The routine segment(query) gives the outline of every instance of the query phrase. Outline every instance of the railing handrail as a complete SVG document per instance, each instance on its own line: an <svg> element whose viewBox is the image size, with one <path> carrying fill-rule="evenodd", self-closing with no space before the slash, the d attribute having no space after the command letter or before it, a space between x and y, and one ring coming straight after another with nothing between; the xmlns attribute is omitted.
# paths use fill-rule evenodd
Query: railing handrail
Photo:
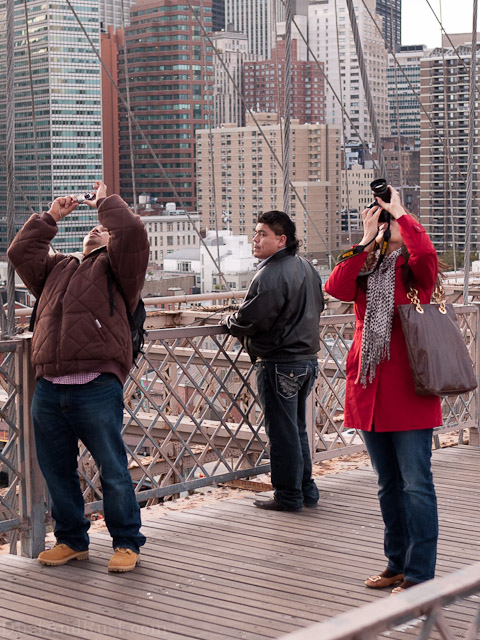
<svg viewBox="0 0 480 640"><path fill-rule="evenodd" d="M379 634L421 616L438 615L439 610L457 600L465 598L480 591L480 561L470 566L445 576L421 584L392 597L383 598L325 621L283 636L278 640L370 640ZM473 634L469 638L477 638Z"/></svg>

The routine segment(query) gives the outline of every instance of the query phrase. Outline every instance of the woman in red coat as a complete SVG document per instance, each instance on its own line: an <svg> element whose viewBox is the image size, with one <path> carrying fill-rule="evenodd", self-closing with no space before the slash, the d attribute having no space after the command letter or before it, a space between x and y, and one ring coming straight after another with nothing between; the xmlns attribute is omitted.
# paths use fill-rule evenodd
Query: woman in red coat
<svg viewBox="0 0 480 640"><path fill-rule="evenodd" d="M346 365L345 427L363 430L365 443L378 479L378 496L385 526L384 549L388 562L385 570L365 580L367 587L378 588L396 585L394 593L434 577L438 531L436 498L431 471L432 428L442 425L440 398L436 396L418 396L415 392L405 341L396 307L410 302L407 296L411 286L417 289L421 304L429 302L438 274L437 254L423 227L403 209L398 192L390 186L391 202L387 203L377 197L378 205L363 211L364 235L359 246L366 247L337 265L325 285L325 291L341 301L354 301L355 327L353 342ZM382 208L390 215L390 238L385 256L379 267L375 268L387 223L378 223Z"/></svg>

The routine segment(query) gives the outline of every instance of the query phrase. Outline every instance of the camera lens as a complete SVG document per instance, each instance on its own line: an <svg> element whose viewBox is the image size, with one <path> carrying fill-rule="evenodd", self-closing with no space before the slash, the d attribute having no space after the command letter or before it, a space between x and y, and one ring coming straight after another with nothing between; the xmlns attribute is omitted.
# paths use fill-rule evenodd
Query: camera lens
<svg viewBox="0 0 480 640"><path fill-rule="evenodd" d="M385 179L381 178L375 180L370 183L370 187L374 195L379 197L385 202L390 202L391 195L390 190Z"/></svg>

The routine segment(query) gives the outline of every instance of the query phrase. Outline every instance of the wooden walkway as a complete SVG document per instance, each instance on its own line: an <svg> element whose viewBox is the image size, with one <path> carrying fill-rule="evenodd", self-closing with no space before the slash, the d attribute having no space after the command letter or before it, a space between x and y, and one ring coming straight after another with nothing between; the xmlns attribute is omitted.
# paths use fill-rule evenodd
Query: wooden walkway
<svg viewBox="0 0 480 640"><path fill-rule="evenodd" d="M0 638L64 640L80 639L111 640L158 638L172 640L210 640L279 638L284 634L380 598L389 597L389 592L365 589L363 578L384 567L382 531L373 472L366 468L318 478L321 508L295 513L262 512L252 507L253 498L235 499L146 520L143 530L148 538L139 567L130 574L107 574L106 567L112 550L109 535L93 532L89 561L75 562L59 568L42 567L33 560L8 555L0 557ZM480 560L480 449L461 446L434 451L434 473L438 496L441 529L437 575L443 575ZM455 610L460 630L474 605L471 601ZM389 637L409 638L409 625Z"/></svg>

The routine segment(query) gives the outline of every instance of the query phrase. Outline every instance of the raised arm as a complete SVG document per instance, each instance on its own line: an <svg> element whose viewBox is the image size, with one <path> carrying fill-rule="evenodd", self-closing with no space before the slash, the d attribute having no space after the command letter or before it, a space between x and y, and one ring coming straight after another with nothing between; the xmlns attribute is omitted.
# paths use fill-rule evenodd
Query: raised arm
<svg viewBox="0 0 480 640"><path fill-rule="evenodd" d="M98 216L100 223L108 229L110 236L107 244L107 248L111 265L116 278L129 304L130 310L133 311L137 305L144 282L149 256L149 244L146 229L140 217L132 212L120 196L112 195L102 200L98 209Z"/></svg>
<svg viewBox="0 0 480 640"><path fill-rule="evenodd" d="M36 297L40 295L47 277L55 264L60 260L64 258L63 254L50 254L50 243L58 231L57 222L77 208L78 204L74 196L58 197L53 201L49 211L41 215L33 214L18 233L7 251L7 255L16 271L26 286Z"/></svg>

